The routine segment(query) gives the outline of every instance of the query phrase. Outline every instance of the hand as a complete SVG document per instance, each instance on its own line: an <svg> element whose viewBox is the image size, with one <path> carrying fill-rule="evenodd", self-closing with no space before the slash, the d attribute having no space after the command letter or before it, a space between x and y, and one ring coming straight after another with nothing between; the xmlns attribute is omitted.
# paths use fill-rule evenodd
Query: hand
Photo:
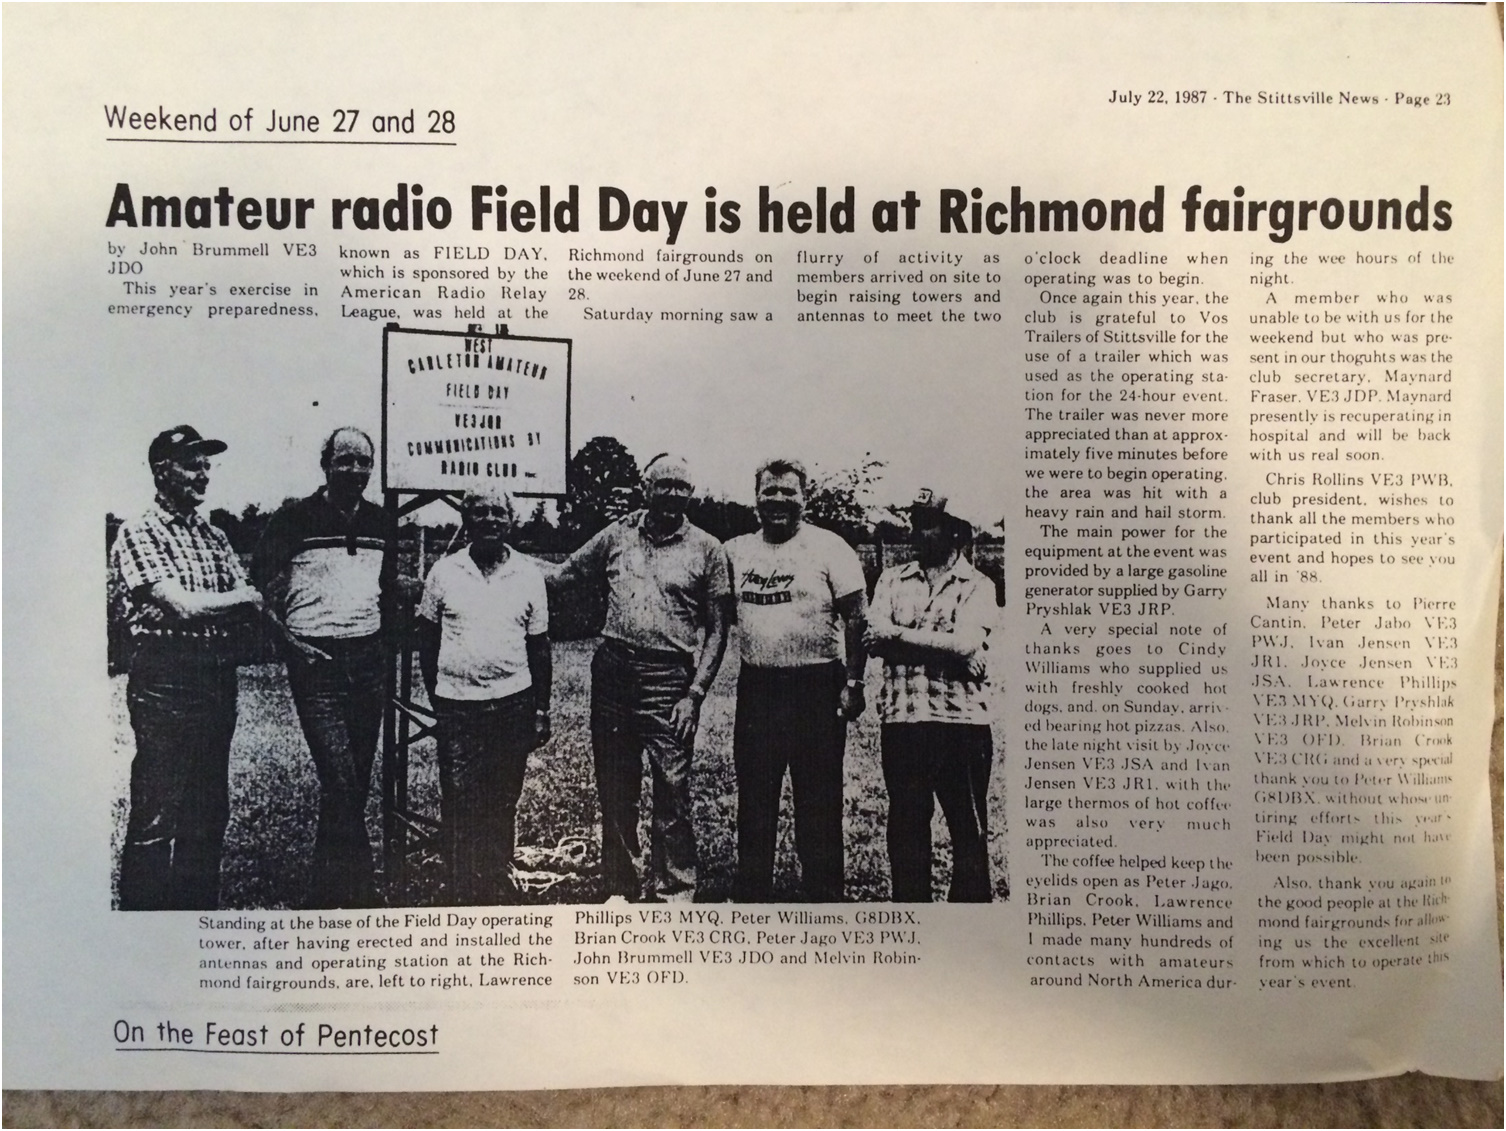
<svg viewBox="0 0 1506 1131"><path fill-rule="evenodd" d="M987 673L987 669L985 661L981 654L977 654L967 661L966 670L967 680L974 682L980 682L984 680Z"/></svg>
<svg viewBox="0 0 1506 1131"><path fill-rule="evenodd" d="M865 691L862 682L844 686L840 692L839 701L839 711L842 717L850 722L861 716L865 708Z"/></svg>
<svg viewBox="0 0 1506 1131"><path fill-rule="evenodd" d="M901 631L898 626L887 622L869 622L864 633L864 642L866 647L871 650L876 646L881 646L890 642L899 640Z"/></svg>
<svg viewBox="0 0 1506 1131"><path fill-rule="evenodd" d="M676 703L671 713L671 724L678 739L686 745L693 744L697 729L700 706L700 701L688 694Z"/></svg>
<svg viewBox="0 0 1506 1131"><path fill-rule="evenodd" d="M551 737L552 731L550 713L546 708L535 711L534 725L536 742L540 745L547 743Z"/></svg>
<svg viewBox="0 0 1506 1131"><path fill-rule="evenodd" d="M328 661L333 658L329 653L318 647L289 633L287 639L289 646L304 659L310 661Z"/></svg>

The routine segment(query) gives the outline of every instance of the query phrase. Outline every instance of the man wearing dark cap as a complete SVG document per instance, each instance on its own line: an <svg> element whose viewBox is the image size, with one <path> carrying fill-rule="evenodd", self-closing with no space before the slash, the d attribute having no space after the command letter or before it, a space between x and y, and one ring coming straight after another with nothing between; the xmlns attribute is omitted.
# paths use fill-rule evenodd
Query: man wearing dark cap
<svg viewBox="0 0 1506 1131"><path fill-rule="evenodd" d="M387 666L383 630L397 594L394 529L384 509L363 497L373 469L374 447L369 436L357 427L342 427L329 434L320 456L326 484L309 497L284 505L270 520L253 556L251 576L282 623L289 685L320 784L320 804L306 907L371 907L378 902L364 812L385 703Z"/></svg>
<svg viewBox="0 0 1506 1131"><path fill-rule="evenodd" d="M229 752L236 721L237 673L230 637L230 622L261 608L261 597L249 582L225 535L196 514L207 488L210 457L227 449L222 441L205 439L185 424L159 434L150 445L148 457L156 488L155 503L140 517L123 523L112 548L111 564L125 594L127 622L133 645L127 700L137 747L131 770L130 811L118 882L122 910L214 909L218 906L220 860L229 811Z"/></svg>
<svg viewBox="0 0 1506 1131"><path fill-rule="evenodd" d="M727 557L720 542L685 518L693 487L685 460L665 453L650 460L643 469L645 507L604 528L548 577L552 588L604 577L609 591L604 638L592 662L591 734L602 821L602 874L609 899L687 901L693 897L697 880L697 852L691 816L691 757L702 704L720 665L728 638L731 588ZM644 756L653 775L652 840L646 867L637 830Z"/></svg>
<svg viewBox="0 0 1506 1131"><path fill-rule="evenodd" d="M885 569L875 588L866 637L869 651L885 660L880 700L882 766L890 803L887 840L895 902L931 901L931 823L934 801L939 799L950 832L953 861L950 902L987 902L993 899L988 856L987 793L993 757L985 655L995 619L993 585L962 554L972 535L970 524L948 513L947 500L928 489L920 491L909 513L917 560Z"/></svg>

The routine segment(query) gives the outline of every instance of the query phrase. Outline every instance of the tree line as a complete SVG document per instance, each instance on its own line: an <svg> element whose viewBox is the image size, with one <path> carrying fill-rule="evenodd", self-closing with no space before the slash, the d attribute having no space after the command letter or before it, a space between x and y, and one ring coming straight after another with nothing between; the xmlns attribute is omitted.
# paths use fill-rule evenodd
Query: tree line
<svg viewBox="0 0 1506 1131"><path fill-rule="evenodd" d="M640 464L616 437L597 436L586 442L569 461L568 493L552 507L544 500L519 499L519 523L513 543L525 552L559 561L608 525L644 505ZM806 520L841 535L858 553L870 591L884 567L911 557L904 504L877 505L883 482L884 462L867 453L856 466L828 472L814 471L807 492ZM436 524L403 523L398 530L399 570L407 576L423 577L434 560L462 544L457 520ZM700 493L692 499L686 513L692 522L722 541L758 530L755 507L735 500ZM605 585L576 587L551 612L551 634L558 639L575 639L598 633L605 610ZM275 509L250 503L238 515L224 508L211 509L206 520L224 531L233 549L245 560L252 554ZM1005 604L1003 533L979 529L969 553L975 565L994 580L998 605ZM107 583L110 672L123 671L128 647L122 619L123 599L112 576ZM276 647L265 625L246 623L245 662L266 662L276 659ZM123 519L110 513L106 517L106 556Z"/></svg>
<svg viewBox="0 0 1506 1131"><path fill-rule="evenodd" d="M570 553L606 526L643 505L643 489L638 459L615 437L597 436L585 442L569 461L568 492L553 508L543 500L520 499L516 544L534 553ZM884 462L867 453L855 467L814 473L808 488L806 520L835 532L855 547L877 543L897 545L908 542L902 507L874 505L883 481ZM723 541L759 529L754 507L740 501L699 493L688 506L688 516L695 524ZM250 502L237 514L224 508L211 509L207 521L224 531L233 548L240 554L251 554L275 509ZM428 542L443 545L456 537L456 521L429 526ZM420 534L411 523L400 528L399 539L417 543ZM107 547L112 541L121 519L112 514L107 516ZM988 530L978 532L980 541L997 541L999 536Z"/></svg>

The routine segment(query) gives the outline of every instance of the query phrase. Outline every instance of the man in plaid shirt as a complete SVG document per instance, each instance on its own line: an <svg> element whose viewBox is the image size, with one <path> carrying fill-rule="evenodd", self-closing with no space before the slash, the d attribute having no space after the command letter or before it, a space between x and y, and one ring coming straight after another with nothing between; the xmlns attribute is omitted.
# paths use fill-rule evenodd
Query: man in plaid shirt
<svg viewBox="0 0 1506 1131"><path fill-rule="evenodd" d="M995 616L994 585L962 555L973 534L969 524L947 512L947 500L927 489L922 491L909 511L917 561L887 568L878 581L870 608L866 640L869 651L885 660L880 700L882 768L890 801L887 839L895 902L931 901L931 822L934 798L940 801L951 837L953 864L949 901L987 902L992 900L987 838L987 793L992 761L992 739L984 657Z"/></svg>
<svg viewBox="0 0 1506 1131"><path fill-rule="evenodd" d="M118 883L121 910L213 909L218 905L220 860L229 811L229 751L236 720L237 675L228 622L262 606L224 534L196 514L207 487L210 457L226 450L225 442L203 438L186 424L161 433L152 441L148 457L156 488L155 504L138 518L123 523L112 548L111 566L125 594L127 621L134 647L126 695L137 747L131 770L130 812Z"/></svg>

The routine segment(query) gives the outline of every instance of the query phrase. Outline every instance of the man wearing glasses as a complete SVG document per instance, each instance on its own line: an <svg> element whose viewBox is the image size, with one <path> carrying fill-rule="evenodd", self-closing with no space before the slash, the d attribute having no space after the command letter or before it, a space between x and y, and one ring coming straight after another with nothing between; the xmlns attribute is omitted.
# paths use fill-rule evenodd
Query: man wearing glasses
<svg viewBox="0 0 1506 1131"><path fill-rule="evenodd" d="M686 462L666 453L649 460L642 473L646 506L603 529L569 558L549 579L552 587L605 578L609 593L603 640L592 662L591 734L602 820L602 871L608 899L686 901L694 897L697 875L697 852L691 817L690 773L691 757L702 705L721 662L727 643L731 586L726 556L720 541L689 522L685 513L694 488ZM646 755L653 781L650 857L645 866L638 831L641 779Z"/></svg>
<svg viewBox="0 0 1506 1131"><path fill-rule="evenodd" d="M220 864L229 812L229 754L237 717L238 676L231 634L234 622L262 608L261 594L252 587L226 536L197 513L207 490L211 457L227 450L224 441L202 438L195 428L183 425L160 433L150 444L148 459L157 493L151 509L122 525L111 550L111 567L125 594L127 623L133 648L126 696L137 749L131 767L129 818L120 866L119 903L122 910L212 910L218 906Z"/></svg>

